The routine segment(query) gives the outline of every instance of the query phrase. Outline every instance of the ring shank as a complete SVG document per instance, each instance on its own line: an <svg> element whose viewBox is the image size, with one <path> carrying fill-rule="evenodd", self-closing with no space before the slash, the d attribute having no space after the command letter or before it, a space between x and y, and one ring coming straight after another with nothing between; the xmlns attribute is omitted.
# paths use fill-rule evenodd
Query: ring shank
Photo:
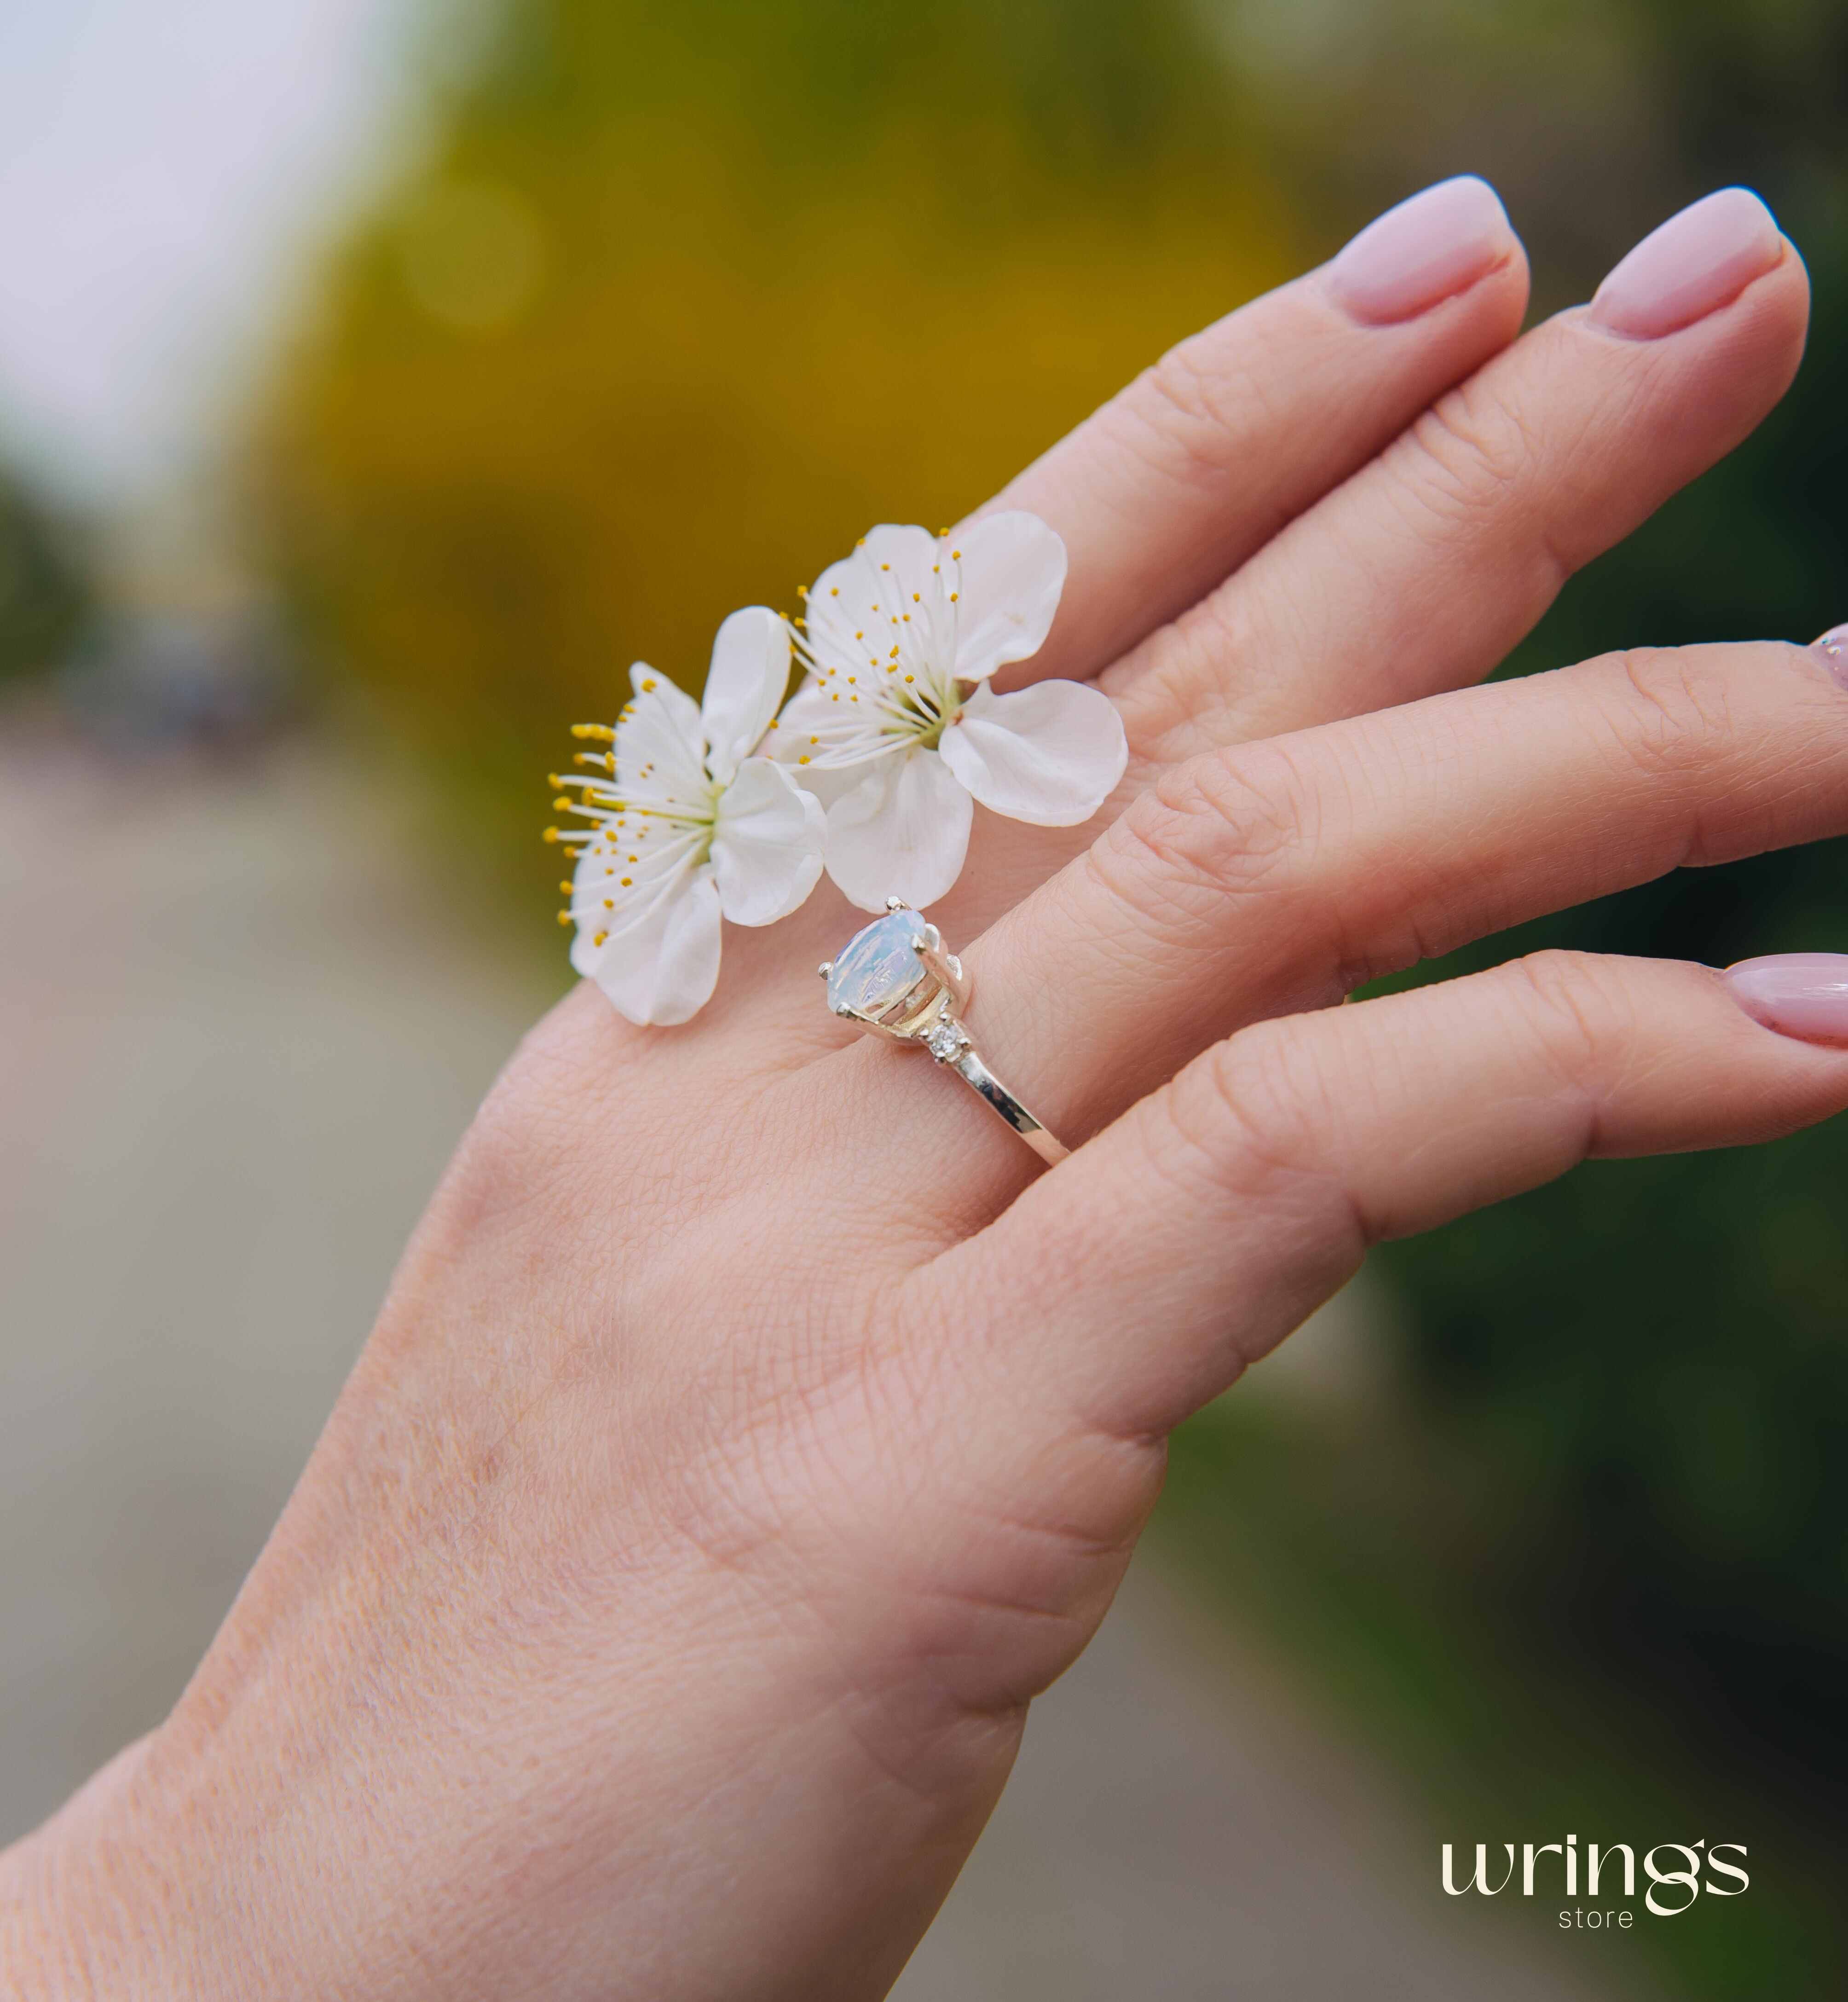
<svg viewBox="0 0 1848 2002"><path fill-rule="evenodd" d="M1032 1113L992 1074L972 1047L965 1046L949 1065L1004 1123L1010 1128L1050 1166L1069 1158L1069 1150L1050 1133Z"/></svg>

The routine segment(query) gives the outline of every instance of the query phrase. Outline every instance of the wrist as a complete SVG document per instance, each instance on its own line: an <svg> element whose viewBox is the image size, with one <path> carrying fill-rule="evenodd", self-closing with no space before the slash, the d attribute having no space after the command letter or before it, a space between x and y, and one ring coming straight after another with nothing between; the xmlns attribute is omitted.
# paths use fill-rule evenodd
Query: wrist
<svg viewBox="0 0 1848 2002"><path fill-rule="evenodd" d="M212 1993L200 1930L189 1921L200 1903L187 1887L198 1857L179 1830L159 1833L145 1796L144 1774L154 1738L131 1744L102 1770L47 1823L0 1855L0 1987L25 2002L108 2002L130 1994L143 2002L204 2002Z"/></svg>

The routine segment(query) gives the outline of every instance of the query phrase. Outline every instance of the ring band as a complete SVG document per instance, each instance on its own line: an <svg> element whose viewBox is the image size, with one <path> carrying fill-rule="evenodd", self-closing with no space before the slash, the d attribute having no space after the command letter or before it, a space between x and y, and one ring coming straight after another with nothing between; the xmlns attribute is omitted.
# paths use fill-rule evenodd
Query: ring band
<svg viewBox="0 0 1848 2002"><path fill-rule="evenodd" d="M937 1059L964 1079L989 1108L1051 1166L1068 1158L1069 1152L989 1069L982 1058L966 1041L957 1055Z"/></svg>
<svg viewBox="0 0 1848 2002"><path fill-rule="evenodd" d="M828 1003L835 1013L885 1039L926 1048L939 1065L954 1071L999 1118L1051 1166L1068 1158L1069 1151L990 1069L973 1044L961 1018L971 999L971 983L957 958L945 951L940 933L899 898L887 900L887 914L857 933L838 956L818 969L828 984Z"/></svg>

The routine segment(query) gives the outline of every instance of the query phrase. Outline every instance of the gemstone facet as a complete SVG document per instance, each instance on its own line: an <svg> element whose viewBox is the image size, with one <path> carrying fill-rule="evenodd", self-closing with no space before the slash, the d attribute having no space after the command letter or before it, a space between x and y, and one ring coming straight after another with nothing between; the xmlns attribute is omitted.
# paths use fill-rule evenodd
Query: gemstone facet
<svg viewBox="0 0 1848 2002"><path fill-rule="evenodd" d="M954 1021L945 1020L935 1024L924 1039L926 1047L933 1058L940 1063L954 1062L968 1046L968 1038Z"/></svg>
<svg viewBox="0 0 1848 2002"><path fill-rule="evenodd" d="M858 933L832 961L827 980L827 1000L831 1009L869 1017L881 1016L928 977L918 957L915 947L925 932L924 921L915 910L903 908L878 919Z"/></svg>

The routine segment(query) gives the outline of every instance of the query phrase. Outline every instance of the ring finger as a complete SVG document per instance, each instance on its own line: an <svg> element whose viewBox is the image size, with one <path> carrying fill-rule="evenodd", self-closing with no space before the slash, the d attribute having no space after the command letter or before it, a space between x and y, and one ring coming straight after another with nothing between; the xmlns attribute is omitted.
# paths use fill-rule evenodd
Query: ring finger
<svg viewBox="0 0 1848 2002"><path fill-rule="evenodd" d="M1687 862L1716 862L1848 828L1848 699L1813 652L1768 642L1618 655L1546 675L1466 691L1192 760L1139 800L1081 856L992 927L964 955L976 984L971 1027L1013 1086L1073 1145L1241 1024L1330 1002L1358 981L1537 915L1647 880ZM902 1147L938 1145L968 1160L967 1171L941 1185L940 1223L954 1235L978 1226L1026 1177L1031 1160L975 1108L948 1101L941 1083L869 1047L841 1052L839 1079Z"/></svg>

